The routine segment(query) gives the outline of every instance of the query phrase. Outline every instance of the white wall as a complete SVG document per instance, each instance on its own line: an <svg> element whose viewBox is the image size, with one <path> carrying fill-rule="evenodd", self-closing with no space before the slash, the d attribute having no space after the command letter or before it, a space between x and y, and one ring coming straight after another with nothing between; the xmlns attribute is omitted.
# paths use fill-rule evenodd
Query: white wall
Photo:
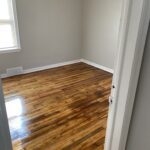
<svg viewBox="0 0 150 150"><path fill-rule="evenodd" d="M22 50L18 53L0 54L0 72L3 73L6 71L6 68L21 66L25 69L53 64L60 62L68 61L81 58L81 30L82 4L82 0L16 0L18 16L19 28L20 32L21 44Z"/></svg>
<svg viewBox="0 0 150 150"><path fill-rule="evenodd" d="M150 150L150 26L149 29L146 47L145 46L145 51L141 70L140 77L137 90L135 101L132 118L131 122L130 129L128 137L128 141L127 143L126 150Z"/></svg>
<svg viewBox="0 0 150 150"><path fill-rule="evenodd" d="M87 59L91 61L114 70L114 63L117 50L117 44L119 28L119 25L121 13L121 4L122 0L83 0L84 4L83 5L83 43L82 50L83 50L82 54L83 58Z"/></svg>

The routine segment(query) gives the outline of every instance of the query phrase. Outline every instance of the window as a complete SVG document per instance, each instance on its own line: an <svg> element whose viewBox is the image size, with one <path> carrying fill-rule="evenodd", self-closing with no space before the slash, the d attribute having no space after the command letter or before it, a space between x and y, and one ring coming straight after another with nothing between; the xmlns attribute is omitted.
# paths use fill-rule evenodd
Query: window
<svg viewBox="0 0 150 150"><path fill-rule="evenodd" d="M18 50L20 47L19 37L18 28L16 12L14 1L15 0L0 0L0 52L4 52Z"/></svg>

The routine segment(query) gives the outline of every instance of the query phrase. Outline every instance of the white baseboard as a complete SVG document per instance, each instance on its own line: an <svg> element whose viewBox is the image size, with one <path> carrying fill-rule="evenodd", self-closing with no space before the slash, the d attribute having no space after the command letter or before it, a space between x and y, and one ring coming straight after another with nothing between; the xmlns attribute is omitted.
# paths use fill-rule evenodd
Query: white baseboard
<svg viewBox="0 0 150 150"><path fill-rule="evenodd" d="M25 74L35 72L44 70L49 69L50 69L63 66L77 63L81 62L81 60L79 59L77 60L69 61L55 64L45 66L39 67L28 69L23 70L23 74ZM0 77L3 78L12 77L6 73L7 74L1 74Z"/></svg>
<svg viewBox="0 0 150 150"><path fill-rule="evenodd" d="M83 62L87 64L95 67L105 71L113 74L114 72L114 70L107 67L105 67L101 65L95 63L85 59L81 59L81 62Z"/></svg>
<svg viewBox="0 0 150 150"><path fill-rule="evenodd" d="M3 80L3 78L7 78L9 76L6 74L1 74L0 76Z"/></svg>
<svg viewBox="0 0 150 150"><path fill-rule="evenodd" d="M47 70L45 69L50 69L63 66L77 63L81 62L79 58L78 60L76 60L65 62L54 64L41 67L33 68L24 70L24 74L30 73L38 71Z"/></svg>
<svg viewBox="0 0 150 150"><path fill-rule="evenodd" d="M99 65L93 62L89 61L85 59L80 59L76 60L65 62L54 64L45 66L39 67L28 69L23 70L23 74L25 74L35 72L44 70L49 69L50 69L63 66L77 63L82 62L90 65L105 71L113 74L114 72L112 69L105 67L101 65ZM6 78L11 76L7 74L6 74L1 74L0 77L2 78Z"/></svg>

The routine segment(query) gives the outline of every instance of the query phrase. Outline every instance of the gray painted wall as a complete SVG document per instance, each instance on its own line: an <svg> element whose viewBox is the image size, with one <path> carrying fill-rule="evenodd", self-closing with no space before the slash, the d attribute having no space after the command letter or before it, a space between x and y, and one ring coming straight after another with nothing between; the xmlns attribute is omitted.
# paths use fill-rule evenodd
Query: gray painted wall
<svg viewBox="0 0 150 150"><path fill-rule="evenodd" d="M144 55L143 60L140 77L138 87L136 96L134 109L133 112L132 119L129 132L127 145L126 150L150 150L150 27L149 29L148 36Z"/></svg>
<svg viewBox="0 0 150 150"><path fill-rule="evenodd" d="M18 53L0 54L0 72L3 73L6 71L6 68L21 66L25 69L29 69L30 68L43 66L77 59L81 58L81 32L82 26L81 28L82 8L82 0L16 0L18 17L19 26L20 32L21 46L22 48L20 52Z"/></svg>
<svg viewBox="0 0 150 150"><path fill-rule="evenodd" d="M21 51L16 53L0 54L0 74L5 73L7 68L10 68L22 66L24 69L28 69L58 63L77 59L84 58L111 69L114 69L114 64L117 47L117 43L119 26L119 22L121 11L121 0L16 0L21 43Z"/></svg>
<svg viewBox="0 0 150 150"><path fill-rule="evenodd" d="M122 0L83 0L83 37L82 54L83 58L84 58L91 61L103 66L107 67L111 69L114 69L114 64L115 58L117 51L117 43L118 37L119 27L121 12L121 8Z"/></svg>

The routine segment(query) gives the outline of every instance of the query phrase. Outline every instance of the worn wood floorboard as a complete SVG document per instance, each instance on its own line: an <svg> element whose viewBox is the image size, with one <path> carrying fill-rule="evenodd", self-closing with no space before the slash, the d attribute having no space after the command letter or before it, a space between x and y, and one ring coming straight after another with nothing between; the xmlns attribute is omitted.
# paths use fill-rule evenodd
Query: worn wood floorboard
<svg viewBox="0 0 150 150"><path fill-rule="evenodd" d="M105 138L106 125L108 112L108 100L112 79L112 74L106 72L83 63L76 63L78 64L69 65L52 69L42 71L3 79L3 86L10 129L13 146L13 150L103 150Z"/></svg>

